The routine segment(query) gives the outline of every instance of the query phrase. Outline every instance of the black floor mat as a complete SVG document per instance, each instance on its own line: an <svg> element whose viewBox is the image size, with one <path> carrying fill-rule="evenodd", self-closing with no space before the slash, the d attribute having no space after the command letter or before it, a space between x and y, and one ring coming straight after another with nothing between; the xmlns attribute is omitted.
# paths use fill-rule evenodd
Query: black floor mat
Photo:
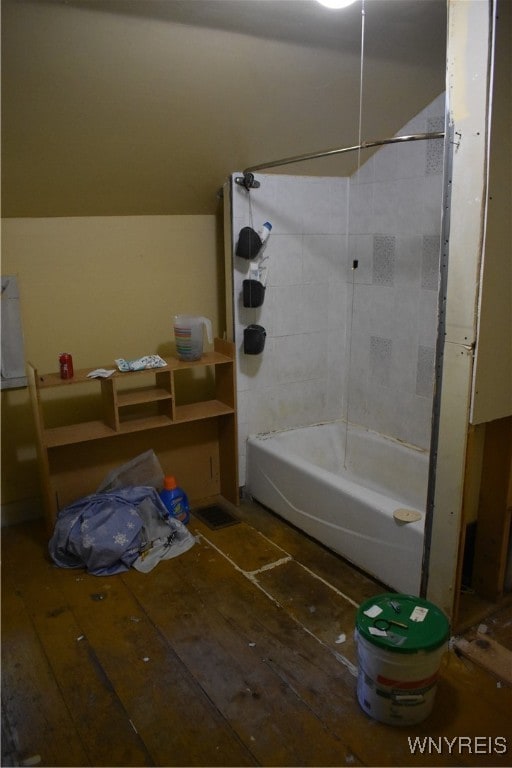
<svg viewBox="0 0 512 768"><path fill-rule="evenodd" d="M192 514L205 524L211 529L217 529L237 524L241 521L233 515L227 510L217 505L211 505L206 507L192 510Z"/></svg>

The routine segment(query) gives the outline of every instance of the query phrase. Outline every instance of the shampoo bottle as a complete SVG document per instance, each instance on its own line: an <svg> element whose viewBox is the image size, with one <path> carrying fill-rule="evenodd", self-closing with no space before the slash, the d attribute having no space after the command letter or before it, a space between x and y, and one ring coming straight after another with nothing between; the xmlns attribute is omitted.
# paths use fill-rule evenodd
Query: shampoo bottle
<svg viewBox="0 0 512 768"><path fill-rule="evenodd" d="M258 234L263 245L268 238L272 229L272 224L266 220L258 231L257 235Z"/></svg>

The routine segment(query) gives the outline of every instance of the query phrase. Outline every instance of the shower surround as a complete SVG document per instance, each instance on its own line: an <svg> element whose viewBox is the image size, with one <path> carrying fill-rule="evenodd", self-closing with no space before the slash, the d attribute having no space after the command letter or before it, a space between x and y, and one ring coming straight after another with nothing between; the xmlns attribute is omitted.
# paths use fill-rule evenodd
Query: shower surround
<svg viewBox="0 0 512 768"><path fill-rule="evenodd" d="M268 283L262 308L242 307L242 280L247 277L249 262L234 255L234 323L237 348L240 464L240 485L245 485L247 438L252 435L339 420L381 434L428 453L430 441L436 335L442 198L443 140L386 145L365 161L363 150L359 170L349 178L313 177L256 173L261 186L249 192L232 183L233 250L241 227L250 225L257 229L267 220L274 225L264 254L268 257ZM444 130L444 93L401 129L397 135ZM268 334L262 355L243 355L243 329L252 322L263 326Z"/></svg>

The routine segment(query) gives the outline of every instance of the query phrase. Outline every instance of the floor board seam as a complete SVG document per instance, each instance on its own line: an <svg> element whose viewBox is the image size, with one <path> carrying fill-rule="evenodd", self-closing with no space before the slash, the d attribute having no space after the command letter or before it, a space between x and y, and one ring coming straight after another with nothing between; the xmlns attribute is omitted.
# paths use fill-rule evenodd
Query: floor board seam
<svg viewBox="0 0 512 768"><path fill-rule="evenodd" d="M336 587L321 576L317 574L301 562L296 561L301 567L313 577L318 580L356 608L359 608L360 604L356 602L351 598Z"/></svg>
<svg viewBox="0 0 512 768"><path fill-rule="evenodd" d="M294 559L289 555L288 556L272 562L265 565L260 568L253 571L241 571L248 577L255 576L259 574L273 569L289 562Z"/></svg>
<svg viewBox="0 0 512 768"><path fill-rule="evenodd" d="M264 568L252 572L245 571L239 566L225 553L205 536L202 533L198 535L215 549L224 558L240 573L252 583L275 604L283 610L287 609L270 593L259 583L256 577L262 570L269 570ZM348 659L338 652L332 649L293 615L287 612L294 622L332 654L336 659L347 668L352 675L357 677L358 672L356 666ZM269 564L270 566L281 565L285 562L289 562L295 560L289 555L280 561ZM319 580L332 587L334 591L345 597L342 593L320 577ZM312 572L300 563L297 563L310 573ZM354 602L347 598L350 602Z"/></svg>

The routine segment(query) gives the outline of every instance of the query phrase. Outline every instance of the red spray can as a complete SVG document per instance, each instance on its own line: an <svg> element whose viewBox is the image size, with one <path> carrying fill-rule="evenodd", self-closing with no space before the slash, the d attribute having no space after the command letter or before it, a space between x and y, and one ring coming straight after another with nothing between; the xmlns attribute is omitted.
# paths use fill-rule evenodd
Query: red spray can
<svg viewBox="0 0 512 768"><path fill-rule="evenodd" d="M60 371L60 375L61 379L71 379L74 374L73 367L73 363L71 354L67 353L61 353L59 357Z"/></svg>

